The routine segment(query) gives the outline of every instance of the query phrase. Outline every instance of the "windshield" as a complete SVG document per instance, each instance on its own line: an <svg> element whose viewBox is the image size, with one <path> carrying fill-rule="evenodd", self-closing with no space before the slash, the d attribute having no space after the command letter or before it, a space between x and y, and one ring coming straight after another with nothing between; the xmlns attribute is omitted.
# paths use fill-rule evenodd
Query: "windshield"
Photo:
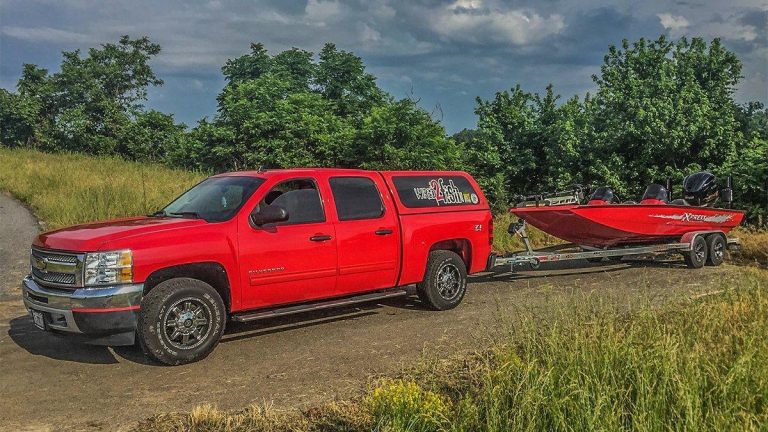
<svg viewBox="0 0 768 432"><path fill-rule="evenodd" d="M206 179L183 194L155 215L159 216L200 218L210 222L218 222L227 220L233 217L257 189L265 180L261 178L242 176L227 176L225 177L214 177Z"/></svg>

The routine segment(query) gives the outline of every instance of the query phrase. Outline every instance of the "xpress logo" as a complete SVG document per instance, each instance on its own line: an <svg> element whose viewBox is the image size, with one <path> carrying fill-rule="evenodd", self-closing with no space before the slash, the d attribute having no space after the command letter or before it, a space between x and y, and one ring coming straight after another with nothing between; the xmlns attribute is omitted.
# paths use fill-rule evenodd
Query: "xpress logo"
<svg viewBox="0 0 768 432"><path fill-rule="evenodd" d="M650 215L651 217L676 220L684 222L698 222L721 223L727 222L733 218L732 214L726 214L704 215L685 212L684 214L662 215Z"/></svg>
<svg viewBox="0 0 768 432"><path fill-rule="evenodd" d="M416 198L420 200L434 200L437 205L475 204L479 203L479 198L475 193L463 192L454 184L454 181L449 179L447 185L442 177L436 179L431 179L428 183L428 187L419 187L413 188Z"/></svg>

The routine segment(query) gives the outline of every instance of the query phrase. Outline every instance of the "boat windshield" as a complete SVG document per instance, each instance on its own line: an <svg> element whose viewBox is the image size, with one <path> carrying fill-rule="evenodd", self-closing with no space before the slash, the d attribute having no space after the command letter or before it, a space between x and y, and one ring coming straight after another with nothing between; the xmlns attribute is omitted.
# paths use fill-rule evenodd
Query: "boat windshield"
<svg viewBox="0 0 768 432"><path fill-rule="evenodd" d="M257 177L243 176L227 176L223 177L211 177L201 182L177 198L162 210L157 212L153 216L198 218L211 222L219 222L231 219L265 180Z"/></svg>

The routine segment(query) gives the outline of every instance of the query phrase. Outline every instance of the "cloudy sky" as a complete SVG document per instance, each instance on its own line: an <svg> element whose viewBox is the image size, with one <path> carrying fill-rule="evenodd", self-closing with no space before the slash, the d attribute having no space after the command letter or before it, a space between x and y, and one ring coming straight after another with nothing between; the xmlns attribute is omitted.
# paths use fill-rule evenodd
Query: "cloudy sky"
<svg viewBox="0 0 768 432"><path fill-rule="evenodd" d="M56 71L63 51L116 41L120 35L147 36L162 46L162 52L153 61L153 68L166 84L151 91L148 106L175 114L177 119L193 126L199 118L216 114L215 98L224 83L219 69L226 60L248 52L250 42L262 42L273 53L292 47L316 51L327 41L361 56L382 87L397 97L418 97L423 107L442 119L449 133L475 125L474 96L486 97L519 83L528 91L541 91L551 82L558 93L568 96L594 90L590 75L597 72L609 45L620 43L622 39L655 38L664 33L675 38L683 35L719 38L744 61L743 78L737 92L737 100L768 102L768 0L697 1L523 0L382 0L378 1L276 0L251 1L241 0L131 0L0 0L0 87L13 89L23 63L34 63Z"/></svg>

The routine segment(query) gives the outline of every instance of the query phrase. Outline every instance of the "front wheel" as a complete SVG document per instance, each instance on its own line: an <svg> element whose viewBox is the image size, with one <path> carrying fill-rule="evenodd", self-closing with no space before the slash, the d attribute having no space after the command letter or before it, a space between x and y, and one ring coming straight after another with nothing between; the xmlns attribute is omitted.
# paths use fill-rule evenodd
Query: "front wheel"
<svg viewBox="0 0 768 432"><path fill-rule="evenodd" d="M465 294L467 281L467 272L465 264L459 255L451 251L437 250L429 254L424 280L417 285L417 293L422 302L432 309L437 310L446 310L454 308L460 304Z"/></svg>
<svg viewBox="0 0 768 432"><path fill-rule="evenodd" d="M691 246L691 250L684 253L684 259L687 267L697 269L703 267L708 258L708 247L707 242L703 236L696 236Z"/></svg>
<svg viewBox="0 0 768 432"><path fill-rule="evenodd" d="M145 354L150 358L169 365L176 365L194 362L205 358L217 345L224 331L226 316L225 307L220 295L208 284L197 279L185 278L175 278L160 283L147 294L142 301L137 332L139 342Z"/></svg>

